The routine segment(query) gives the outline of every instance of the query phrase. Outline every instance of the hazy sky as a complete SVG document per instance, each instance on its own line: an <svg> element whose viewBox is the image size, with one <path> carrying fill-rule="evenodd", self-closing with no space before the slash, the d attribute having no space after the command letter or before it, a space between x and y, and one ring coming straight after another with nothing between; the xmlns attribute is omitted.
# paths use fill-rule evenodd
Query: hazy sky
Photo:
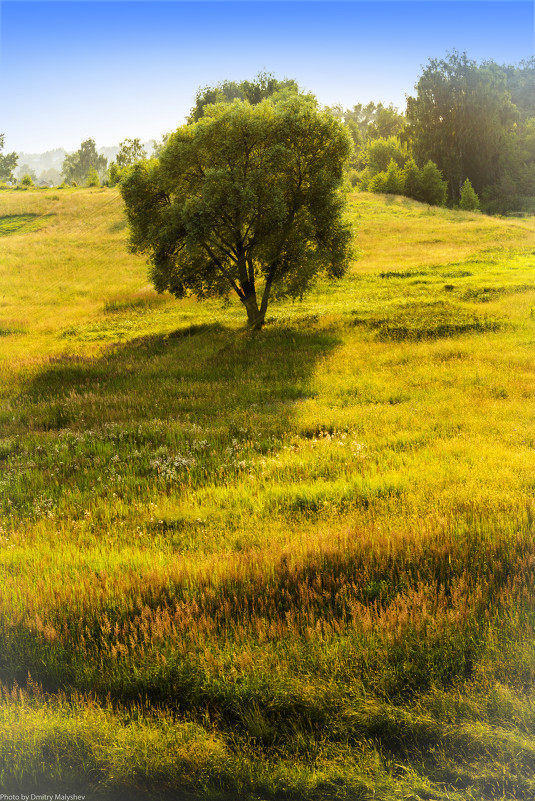
<svg viewBox="0 0 535 801"><path fill-rule="evenodd" d="M5 151L41 152L58 147L76 150L84 139L92 136L98 147L115 145L125 138L157 139L182 124L194 101L197 87L225 80L251 78L264 69L279 78L295 78L303 89L314 92L322 104L340 103L346 107L370 101L392 103L404 111L406 94L412 94L419 75L430 58L442 58L454 48L477 61L492 59L500 63L517 63L535 53L535 3L531 0L473 0L419 0L331 1L263 2L254 0L181 2L176 0L141 2L126 0L114 2L0 0L0 133L5 133Z"/></svg>

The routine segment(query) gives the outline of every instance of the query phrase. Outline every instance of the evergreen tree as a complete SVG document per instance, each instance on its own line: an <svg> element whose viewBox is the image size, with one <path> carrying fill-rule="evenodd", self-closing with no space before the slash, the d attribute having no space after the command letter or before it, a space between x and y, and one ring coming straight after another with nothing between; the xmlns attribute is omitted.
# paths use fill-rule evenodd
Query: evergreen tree
<svg viewBox="0 0 535 801"><path fill-rule="evenodd" d="M467 178L464 182L461 191L460 201L459 205L460 209L468 211L474 211L479 209L479 199L471 184L470 180Z"/></svg>
<svg viewBox="0 0 535 801"><path fill-rule="evenodd" d="M390 194L403 194L404 187L403 184L403 176L402 171L394 159L391 159L386 172L385 177L384 192Z"/></svg>
<svg viewBox="0 0 535 801"><path fill-rule="evenodd" d="M381 172L377 173L367 182L367 191L374 193L386 193L385 185L386 187L386 170Z"/></svg>

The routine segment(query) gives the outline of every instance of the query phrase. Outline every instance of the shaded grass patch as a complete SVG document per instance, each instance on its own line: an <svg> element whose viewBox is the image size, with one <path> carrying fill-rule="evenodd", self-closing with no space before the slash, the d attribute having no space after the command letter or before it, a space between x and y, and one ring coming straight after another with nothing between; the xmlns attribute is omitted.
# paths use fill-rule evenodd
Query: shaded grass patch
<svg viewBox="0 0 535 801"><path fill-rule="evenodd" d="M50 214L45 215L41 215L34 213L27 213L25 214L15 214L0 216L0 237L18 233L26 233L37 230L44 226L54 215Z"/></svg>

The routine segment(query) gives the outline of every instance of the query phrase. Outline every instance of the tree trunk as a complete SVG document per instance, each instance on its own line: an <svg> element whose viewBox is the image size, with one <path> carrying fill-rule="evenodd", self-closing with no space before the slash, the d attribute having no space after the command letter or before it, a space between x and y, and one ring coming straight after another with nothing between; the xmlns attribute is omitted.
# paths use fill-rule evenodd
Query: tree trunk
<svg viewBox="0 0 535 801"><path fill-rule="evenodd" d="M264 324L265 314L265 309L259 310L254 282L250 281L243 285L242 286L242 300L247 312L248 323L250 327L256 330L261 329Z"/></svg>

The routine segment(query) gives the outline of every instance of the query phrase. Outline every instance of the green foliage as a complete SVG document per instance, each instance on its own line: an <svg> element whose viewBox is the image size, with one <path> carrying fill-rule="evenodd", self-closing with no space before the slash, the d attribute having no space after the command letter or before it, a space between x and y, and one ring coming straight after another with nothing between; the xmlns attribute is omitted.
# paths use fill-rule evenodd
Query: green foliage
<svg viewBox="0 0 535 801"><path fill-rule="evenodd" d="M108 169L108 185L113 187L117 185L121 178L123 171L114 160L110 165Z"/></svg>
<svg viewBox="0 0 535 801"><path fill-rule="evenodd" d="M491 61L485 63L485 67L498 72L505 74L507 89L510 93L512 101L519 113L521 120L527 120L535 117L535 55L520 62L517 66L509 65L498 65Z"/></svg>
<svg viewBox="0 0 535 801"><path fill-rule="evenodd" d="M372 176L379 172L386 172L392 159L399 167L403 167L409 157L407 146L396 136L391 136L387 138L379 138L370 140L366 148L366 162L369 173Z"/></svg>
<svg viewBox="0 0 535 801"><path fill-rule="evenodd" d="M367 191L375 193L385 193L386 191L385 187L386 183L386 171L382 171L375 174L372 178L367 181Z"/></svg>
<svg viewBox="0 0 535 801"><path fill-rule="evenodd" d="M125 167L130 166L142 160L146 159L147 155L146 151L142 145L140 139L136 138L137 139L126 139L120 143L120 147L119 152L116 158L116 162L119 167Z"/></svg>
<svg viewBox="0 0 535 801"><path fill-rule="evenodd" d="M97 153L96 146L93 139L88 139L83 142L80 147L75 153L69 154L65 157L62 167L62 172L66 181L72 185L86 184L90 170L93 169L97 172L99 179L104 176L106 170L107 160L104 156Z"/></svg>
<svg viewBox="0 0 535 801"><path fill-rule="evenodd" d="M0 181L11 181L13 178L13 170L17 164L18 158L17 153L13 152L9 154L2 154L5 138L5 134L0 134Z"/></svg>
<svg viewBox="0 0 535 801"><path fill-rule="evenodd" d="M37 176L34 170L26 163L22 164L17 171L19 180L22 184L22 179L27 175L30 179L34 185L37 181Z"/></svg>
<svg viewBox="0 0 535 801"><path fill-rule="evenodd" d="M404 165L402 177L404 190L403 193L408 197L417 200L421 200L422 195L421 172L413 159L411 156Z"/></svg>
<svg viewBox="0 0 535 801"><path fill-rule="evenodd" d="M445 204L447 196L447 182L442 179L442 174L435 163L429 160L420 171L420 200L431 205L441 206Z"/></svg>
<svg viewBox="0 0 535 801"><path fill-rule="evenodd" d="M22 176L21 181L21 185L24 187L29 187L34 185L34 183L30 174L26 173Z"/></svg>
<svg viewBox="0 0 535 801"><path fill-rule="evenodd" d="M360 174L360 188L375 192L384 192L384 188L377 188L384 186L387 172L391 170L390 184L393 186L398 185L401 179L399 174L390 166L393 161L400 170L411 156L406 145L396 135L384 138L369 139L365 148L361 150L359 161L364 167ZM369 185L373 180L372 189Z"/></svg>
<svg viewBox="0 0 535 801"><path fill-rule="evenodd" d="M111 163L108 169L108 185L113 186L117 185L125 175L129 167L147 158L147 154L139 138L135 139L126 139L120 143L120 147L119 152L115 161ZM162 148L157 148L158 152Z"/></svg>
<svg viewBox="0 0 535 801"><path fill-rule="evenodd" d="M385 179L384 192L388 194L403 194L404 188L403 173L399 166L394 159L391 159L386 172Z"/></svg>
<svg viewBox="0 0 535 801"><path fill-rule="evenodd" d="M368 183L368 191L389 194L404 194L404 177L403 172L392 157L386 171L379 172L372 177Z"/></svg>
<svg viewBox="0 0 535 801"><path fill-rule="evenodd" d="M252 105L256 105L265 99L280 96L296 95L300 92L297 83L292 79L277 80L271 73L260 72L253 81L244 80L239 83L226 80L213 87L206 86L198 90L196 96L196 104L192 109L188 118L188 123L195 123L204 117L206 106L220 103L231 102L237 99L242 100Z"/></svg>
<svg viewBox="0 0 535 801"><path fill-rule="evenodd" d="M226 297L232 289L246 308L249 324L259 328L264 321L270 295L300 297L319 273L332 277L342 276L350 260L351 229L344 220L343 171L350 152L350 139L342 125L329 114L319 112L313 98L293 95L276 103L266 99L256 105L239 100L208 107L199 122L181 127L169 139L158 160L139 162L120 183L130 226L130 241L133 252L148 254L152 263L151 276L157 291L169 290L179 298L190 292L201 298L212 296ZM263 283L260 305L257 299L257 283Z"/></svg>
<svg viewBox="0 0 535 801"><path fill-rule="evenodd" d="M361 172L369 163L369 155L368 148L373 140L388 140L392 138L398 141L399 147L404 136L405 120L404 115L399 113L397 109L390 104L387 108L381 103L377 104L370 102L365 106L361 104L356 105L351 109L344 110L341 105L329 107L326 110L344 123L351 135L355 147L350 162L350 168ZM366 184L367 180L378 172L386 171L390 158L394 157L400 163L398 147L391 148L385 153L380 153L380 145L377 154L377 164L373 164L360 179L361 184Z"/></svg>
<svg viewBox="0 0 535 801"><path fill-rule="evenodd" d="M392 157L387 170L376 173L367 183L368 191L376 193L397 194L403 195L428 204L440 206L445 204L447 192L447 185L442 179L441 173L433 162L430 161L420 170L412 158L408 159L402 168Z"/></svg>
<svg viewBox="0 0 535 801"><path fill-rule="evenodd" d="M461 192L459 207L463 210L470 211L474 211L479 209L479 199L471 184L470 180L467 178L463 184Z"/></svg>
<svg viewBox="0 0 535 801"><path fill-rule="evenodd" d="M375 108L371 119L366 127L366 137L368 140L385 139L392 137L402 138L405 126L405 117L391 104L386 107L380 102ZM354 107L353 112L349 119L354 119L355 110L359 107Z"/></svg>
<svg viewBox="0 0 535 801"><path fill-rule="evenodd" d="M463 177L469 174L475 190L479 192L490 184L495 184L503 173L504 154L509 135L518 119L518 113L510 98L505 74L501 70L478 65L464 54L453 51L446 60L431 59L421 75L417 85L417 96L407 98L407 112L408 128L415 158L420 163L433 159L448 183L450 197L454 203L459 200Z"/></svg>
<svg viewBox="0 0 535 801"><path fill-rule="evenodd" d="M90 167L87 177L86 182L87 187L96 187L100 186L100 180L99 175L97 171L94 167Z"/></svg>

